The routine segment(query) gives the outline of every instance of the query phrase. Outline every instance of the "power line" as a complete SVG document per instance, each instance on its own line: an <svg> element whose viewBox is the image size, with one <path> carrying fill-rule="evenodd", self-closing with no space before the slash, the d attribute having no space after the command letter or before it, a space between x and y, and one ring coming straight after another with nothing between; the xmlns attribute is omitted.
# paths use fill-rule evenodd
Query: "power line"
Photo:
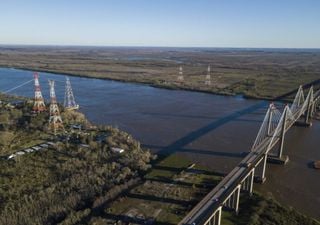
<svg viewBox="0 0 320 225"><path fill-rule="evenodd" d="M35 79L32 79L28 81L23 83L23 84L16 86L3 92L4 94L5 92L5 94L10 92L27 84L33 81Z"/></svg>

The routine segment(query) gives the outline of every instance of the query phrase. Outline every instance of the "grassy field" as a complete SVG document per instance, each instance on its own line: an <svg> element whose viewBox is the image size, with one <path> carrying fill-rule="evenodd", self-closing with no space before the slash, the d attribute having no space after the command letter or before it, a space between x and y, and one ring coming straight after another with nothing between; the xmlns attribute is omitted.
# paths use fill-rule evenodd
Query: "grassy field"
<svg viewBox="0 0 320 225"><path fill-rule="evenodd" d="M250 97L265 98L273 98L298 87L298 85L319 79L320 73L320 50L258 50L224 49L160 48L120 48L86 47L12 47L0 46L0 66L68 74L82 76L133 82L143 83L166 88L191 90L208 92L231 95L238 94ZM205 85L205 77L208 65L211 65L211 85ZM184 82L177 82L178 70L179 65L183 66L184 76Z"/></svg>
<svg viewBox="0 0 320 225"><path fill-rule="evenodd" d="M221 177L212 172L196 167L191 168L187 168L191 165L190 161L179 155L173 154L153 166L152 170L145 176L145 181L140 185L136 187L104 209L100 217L107 218L111 224L119 220L123 222L130 222L134 224L141 224L145 222L152 221L156 224L177 224L196 203L215 185L220 181ZM97 219L92 217L92 220Z"/></svg>

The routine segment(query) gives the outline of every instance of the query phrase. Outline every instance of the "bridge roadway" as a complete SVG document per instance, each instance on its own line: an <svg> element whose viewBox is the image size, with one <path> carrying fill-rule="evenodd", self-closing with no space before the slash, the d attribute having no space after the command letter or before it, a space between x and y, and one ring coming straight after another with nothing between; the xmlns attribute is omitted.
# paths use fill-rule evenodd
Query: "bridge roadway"
<svg viewBox="0 0 320 225"><path fill-rule="evenodd" d="M178 225L190 225L211 224L215 224L214 222L212 223L208 222L214 213L215 214L224 205L227 200L235 191L246 179L252 172L253 176L255 168L259 165L261 161L265 160L264 167L267 159L268 151L274 147L279 141L281 137L276 137L272 140L273 134L266 138L241 161L222 181L199 202ZM293 116L292 114L293 120L287 120L285 131L289 130L293 125L307 109L299 109ZM253 179L249 182L251 182L250 192L252 192L252 185ZM276 129L272 132L276 132ZM220 222L216 223L220 225ZM273 142L270 144L271 140ZM220 221L220 217L218 220Z"/></svg>

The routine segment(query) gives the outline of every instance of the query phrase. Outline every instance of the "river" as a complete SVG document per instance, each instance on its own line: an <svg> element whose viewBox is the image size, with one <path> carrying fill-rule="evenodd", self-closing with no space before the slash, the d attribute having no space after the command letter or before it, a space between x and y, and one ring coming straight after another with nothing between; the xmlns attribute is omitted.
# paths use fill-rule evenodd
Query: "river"
<svg viewBox="0 0 320 225"><path fill-rule="evenodd" d="M130 133L146 147L150 148L154 152L177 152L186 156L196 162L218 171L228 172L244 157L244 153L249 151L257 133L267 108L268 102L256 100L249 100L238 96L234 97L176 90L169 90L151 87L146 85L133 84L97 79L74 77L70 77L76 100L80 107L80 111L86 114L88 119L97 124L110 124ZM320 125L319 121L314 121L311 128L292 127L286 135L284 154L289 155L290 161L286 166L268 164L267 181L264 185L255 184L254 188L263 193L271 193L280 202L293 207L320 220L320 172L310 168L310 163L314 160L320 160L319 136L320 132ZM32 72L5 68L0 68L0 91L7 90L32 79ZM48 79L56 80L56 92L58 101L63 102L65 78L60 74L40 73L40 83L44 97L48 100L49 92ZM30 97L33 97L33 82L28 84L9 93Z"/></svg>

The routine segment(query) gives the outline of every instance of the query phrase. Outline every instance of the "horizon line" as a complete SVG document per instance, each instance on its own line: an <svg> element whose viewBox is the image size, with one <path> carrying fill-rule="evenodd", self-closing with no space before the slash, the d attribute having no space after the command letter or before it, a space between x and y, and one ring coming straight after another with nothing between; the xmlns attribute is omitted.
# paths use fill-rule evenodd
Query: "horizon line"
<svg viewBox="0 0 320 225"><path fill-rule="evenodd" d="M4 44L0 43L0 47L4 46L17 47L94 47L99 48L103 47L108 48L180 48L189 49L193 48L194 49L284 49L291 50L289 49L298 50L320 50L320 47L235 47L227 46L223 47L205 46L164 46L158 45L160 46L146 45L88 45L82 44L84 45L72 44Z"/></svg>

